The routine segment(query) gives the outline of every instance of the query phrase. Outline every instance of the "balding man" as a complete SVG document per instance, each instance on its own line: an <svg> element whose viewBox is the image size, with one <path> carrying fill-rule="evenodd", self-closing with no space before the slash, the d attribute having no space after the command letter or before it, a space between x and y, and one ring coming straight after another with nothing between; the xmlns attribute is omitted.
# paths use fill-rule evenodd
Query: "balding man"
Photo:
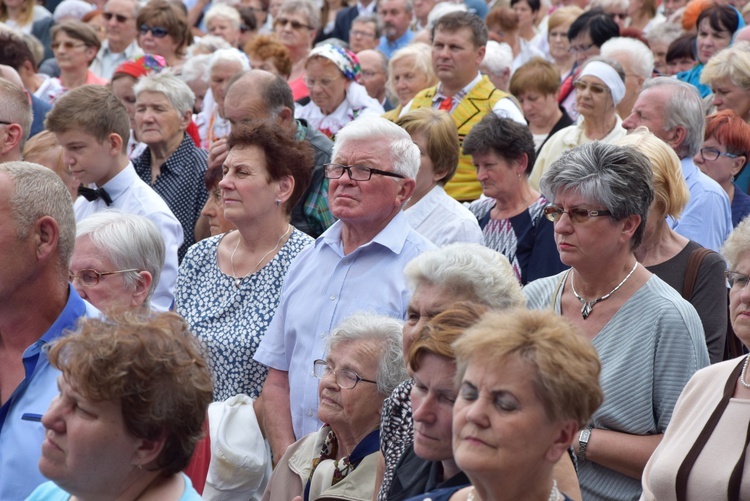
<svg viewBox="0 0 750 501"><path fill-rule="evenodd" d="M329 199L332 213L339 220L311 246L301 252L289 267L276 313L254 356L255 360L270 368L261 394L265 431L277 461L292 442L319 429L322 424L318 419L318 380L310 373L314 360L324 357L326 336L346 317L359 311L376 311L393 317L404 318L410 296L403 274L403 268L413 257L435 246L411 228L402 208L413 193L420 162L419 149L405 130L380 116L351 122L337 133L332 162L325 167L325 175L330 180Z"/></svg>
<svg viewBox="0 0 750 501"><path fill-rule="evenodd" d="M5 78L0 77L0 163L5 162L21 160L24 145L29 136L33 117L30 103L26 92L16 84Z"/></svg>
<svg viewBox="0 0 750 501"><path fill-rule="evenodd" d="M356 54L360 62L361 74L361 82L370 97L377 100L383 107L386 112L394 108L386 96L386 85L388 78L388 59L380 52L376 50L364 50Z"/></svg>
<svg viewBox="0 0 750 501"><path fill-rule="evenodd" d="M9 162L0 164L0 261L0 397L0 500L24 500L38 485L46 481L37 468L45 432L40 420L57 393L57 379L60 373L49 365L43 346L63 335L66 330L74 329L79 318L98 314L96 310L83 300L68 283L69 268L75 240L75 218L69 193L59 177L51 169L25 162Z"/></svg>
<svg viewBox="0 0 750 501"><path fill-rule="evenodd" d="M314 128L309 126L305 120L293 118L295 107L291 89L284 79L262 70L250 70L239 75L229 81L224 100L225 117L232 126L238 123L257 120L272 121L300 140L308 141L314 150L314 164L311 183L296 206L292 210L291 223L298 229L316 238L336 221L331 214L328 205L328 182L324 175L323 166L331 160L332 142ZM219 140L212 145L209 160L209 166L222 164L227 154L226 140Z"/></svg>
<svg viewBox="0 0 750 501"><path fill-rule="evenodd" d="M633 107L633 111L623 122L623 127L629 130L644 126L674 149L681 161L682 169L690 194L689 200L678 221L668 217L669 226L683 236L700 244L705 247L718 252L733 227L731 217L730 203L727 194L719 184L698 169L693 160L693 156L697 154L703 143L705 126L705 118L702 100L692 85L667 77L658 77L647 82Z"/></svg>
<svg viewBox="0 0 750 501"><path fill-rule="evenodd" d="M136 59L144 53L139 47L136 40L137 31L136 20L140 3L136 0L109 0L104 4L103 15L105 22L106 38L102 43L101 47L90 66L90 70L102 78L109 80L117 67L125 61Z"/></svg>

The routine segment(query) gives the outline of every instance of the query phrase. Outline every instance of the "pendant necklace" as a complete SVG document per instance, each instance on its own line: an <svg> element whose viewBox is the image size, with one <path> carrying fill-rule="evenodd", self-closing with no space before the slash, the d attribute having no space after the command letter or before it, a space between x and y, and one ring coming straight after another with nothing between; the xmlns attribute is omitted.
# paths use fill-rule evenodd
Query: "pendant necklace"
<svg viewBox="0 0 750 501"><path fill-rule="evenodd" d="M584 320L586 320L591 313L596 304L609 298L614 293L627 281L637 268L638 262L637 260L631 270L619 284L607 294L588 302L580 295L576 292L574 285L574 273L571 277L571 288L574 295L582 304L581 313Z"/></svg>
<svg viewBox="0 0 750 501"><path fill-rule="evenodd" d="M235 287L239 288L243 279L257 271L257 269L268 255L277 250L283 239L290 233L292 226L288 225L287 229L278 240L274 248L267 252L257 263L248 274L238 277L235 272L234 259L236 253L239 247L241 240L241 236L238 232L238 241L230 257L231 269Z"/></svg>

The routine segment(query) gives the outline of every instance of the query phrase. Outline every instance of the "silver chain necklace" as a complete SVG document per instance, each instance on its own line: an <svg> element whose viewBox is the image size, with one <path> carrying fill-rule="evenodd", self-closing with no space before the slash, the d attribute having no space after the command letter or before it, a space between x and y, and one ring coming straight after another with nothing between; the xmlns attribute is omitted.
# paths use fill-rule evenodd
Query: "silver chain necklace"
<svg viewBox="0 0 750 501"><path fill-rule="evenodd" d="M638 262L637 260L631 270L620 283L607 294L588 302L580 295L576 291L574 285L574 273L571 277L571 288L574 295L582 304L581 313L584 320L586 320L591 313L596 304L609 298L614 293L627 281L637 268Z"/></svg>
<svg viewBox="0 0 750 501"><path fill-rule="evenodd" d="M241 241L241 236L238 232L238 241L230 257L230 261L232 273L232 277L234 280L235 287L238 288L243 280L248 276L257 271L256 270L267 256L276 250L279 246L284 237L288 235L291 230L292 226L288 225L287 229L278 240L274 248L269 251L265 254L263 256L248 274L240 277L236 276L234 262L234 258Z"/></svg>

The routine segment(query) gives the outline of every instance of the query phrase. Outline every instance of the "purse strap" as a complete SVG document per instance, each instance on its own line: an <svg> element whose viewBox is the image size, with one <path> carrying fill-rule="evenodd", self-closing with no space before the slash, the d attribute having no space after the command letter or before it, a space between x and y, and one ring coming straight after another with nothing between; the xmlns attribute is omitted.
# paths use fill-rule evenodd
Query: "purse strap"
<svg viewBox="0 0 750 501"><path fill-rule="evenodd" d="M713 251L703 247L701 247L694 250L691 254L686 268L682 296L685 300L690 301L701 264L705 257Z"/></svg>

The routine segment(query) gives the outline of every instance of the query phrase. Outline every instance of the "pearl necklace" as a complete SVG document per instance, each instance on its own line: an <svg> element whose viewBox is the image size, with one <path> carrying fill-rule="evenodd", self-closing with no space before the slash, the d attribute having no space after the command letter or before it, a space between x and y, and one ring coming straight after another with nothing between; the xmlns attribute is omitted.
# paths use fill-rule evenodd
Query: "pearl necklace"
<svg viewBox="0 0 750 501"><path fill-rule="evenodd" d="M283 239L290 233L292 226L288 225L287 229L278 240L274 248L273 248L265 254L263 256L252 269L249 273L241 277L236 276L234 262L234 258L242 238L239 234L237 243L230 257L231 269L235 287L238 288L246 277L254 273L268 255L277 250Z"/></svg>
<svg viewBox="0 0 750 501"><path fill-rule="evenodd" d="M584 320L586 320L591 313L595 304L596 304L609 298L614 293L627 281L637 268L638 262L637 259L632 269L618 285L607 294L598 298L588 302L580 295L576 291L574 285L574 274L571 278L571 288L574 295L582 304L581 313Z"/></svg>
<svg viewBox="0 0 750 501"><path fill-rule="evenodd" d="M561 497L559 489L558 489L556 480L553 480L553 485L549 495L547 501L558 501ZM475 489L472 485L467 497L467 501L476 501L475 494Z"/></svg>
<svg viewBox="0 0 750 501"><path fill-rule="evenodd" d="M750 360L750 355L746 357L740 377L740 383L746 388L750 388L750 383L747 383L745 379L746 372L748 367L748 363Z"/></svg>

